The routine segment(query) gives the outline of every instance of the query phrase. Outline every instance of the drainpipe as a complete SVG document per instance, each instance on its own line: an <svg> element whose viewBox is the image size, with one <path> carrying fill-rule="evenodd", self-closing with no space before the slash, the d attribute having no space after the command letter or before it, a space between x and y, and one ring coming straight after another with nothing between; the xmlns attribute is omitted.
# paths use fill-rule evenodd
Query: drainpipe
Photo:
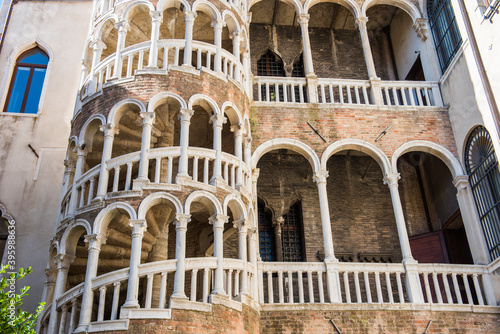
<svg viewBox="0 0 500 334"><path fill-rule="evenodd" d="M500 113L493 92L489 79L485 70L484 65L477 43L472 27L470 19L465 5L463 0L458 0L458 1L465 25L468 39L469 39L472 50L476 64L483 87L494 120L495 126L497 132L497 136L500 136Z"/></svg>

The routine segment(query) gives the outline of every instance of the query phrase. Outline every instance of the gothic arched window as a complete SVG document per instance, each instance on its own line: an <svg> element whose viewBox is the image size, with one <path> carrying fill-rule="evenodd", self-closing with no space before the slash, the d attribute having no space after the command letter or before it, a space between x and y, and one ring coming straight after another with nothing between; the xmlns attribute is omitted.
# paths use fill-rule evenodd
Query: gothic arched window
<svg viewBox="0 0 500 334"><path fill-rule="evenodd" d="M269 49L257 62L257 66L258 76L271 76L284 77L285 73L284 69L283 62L280 57L275 54Z"/></svg>
<svg viewBox="0 0 500 334"><path fill-rule="evenodd" d="M25 52L17 59L10 85L8 93L5 111L15 113L37 113L48 63L49 59L48 55L38 47Z"/></svg>
<svg viewBox="0 0 500 334"><path fill-rule="evenodd" d="M296 60L293 64L292 75L292 77L305 77L304 64L303 59L303 55L301 54Z"/></svg>
<svg viewBox="0 0 500 334"><path fill-rule="evenodd" d="M500 256L500 173L498 167L498 163L490 136L487 130L483 127L479 126L472 131L466 144L465 153L465 163L476 206L488 249L492 260Z"/></svg>
<svg viewBox="0 0 500 334"><path fill-rule="evenodd" d="M461 45L462 39L457 25L456 20L450 0L429 0L427 4L427 8L430 26L434 39L434 41L440 64L442 72L445 71Z"/></svg>

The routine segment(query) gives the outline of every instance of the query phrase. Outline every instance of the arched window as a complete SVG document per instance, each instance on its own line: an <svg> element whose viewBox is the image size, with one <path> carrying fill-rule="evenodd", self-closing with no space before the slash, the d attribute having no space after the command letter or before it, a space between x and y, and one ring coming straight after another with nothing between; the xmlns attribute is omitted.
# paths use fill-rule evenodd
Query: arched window
<svg viewBox="0 0 500 334"><path fill-rule="evenodd" d="M292 75L292 77L305 77L304 64L303 59L303 55L301 54L296 60L293 64Z"/></svg>
<svg viewBox="0 0 500 334"><path fill-rule="evenodd" d="M498 163L490 136L487 130L483 127L479 126L472 131L466 144L465 153L465 163L476 206L479 216L489 252L492 260L500 256L500 173L498 169Z"/></svg>
<svg viewBox="0 0 500 334"><path fill-rule="evenodd" d="M37 47L23 53L17 60L10 85L7 98L5 111L13 113L37 113L45 76L49 59L46 53Z"/></svg>
<svg viewBox="0 0 500 334"><path fill-rule="evenodd" d="M444 72L447 68L460 46L462 41L460 33L457 25L456 20L450 0L429 0L427 4L427 8L430 26L433 34L436 49L442 71Z"/></svg>

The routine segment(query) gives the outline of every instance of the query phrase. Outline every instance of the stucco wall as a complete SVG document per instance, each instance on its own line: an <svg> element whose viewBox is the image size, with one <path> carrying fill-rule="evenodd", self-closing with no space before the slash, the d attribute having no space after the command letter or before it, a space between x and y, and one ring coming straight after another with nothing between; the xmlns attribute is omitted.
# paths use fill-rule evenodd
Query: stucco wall
<svg viewBox="0 0 500 334"><path fill-rule="evenodd" d="M0 201L16 221L16 263L18 267L32 266L35 271L21 282L32 287L25 304L29 308L34 308L41 298L45 279L44 270L47 264L48 247L53 234L64 167L64 161L80 71L80 64L91 8L91 1L71 2L32 1L26 2L22 1L14 4L0 55L0 96L2 96L1 109L5 109L5 98L10 82L10 78L17 56L24 51L33 48L37 43L51 56L38 115L25 115L0 113ZM31 144L38 157L30 148Z"/></svg>

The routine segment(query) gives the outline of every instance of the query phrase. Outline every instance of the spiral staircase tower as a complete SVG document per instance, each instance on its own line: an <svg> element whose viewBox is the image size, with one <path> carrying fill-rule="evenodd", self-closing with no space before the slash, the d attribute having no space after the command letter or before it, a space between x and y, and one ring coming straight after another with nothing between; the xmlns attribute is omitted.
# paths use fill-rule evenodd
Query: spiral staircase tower
<svg viewBox="0 0 500 334"><path fill-rule="evenodd" d="M51 295L68 297L51 305L52 316L42 321L41 332L55 333L126 329L131 319L170 318L172 309L203 309L218 304L241 311L241 303L234 305L232 300L249 301L256 292L255 259L247 256L247 247L256 250L255 228L252 209L252 188L250 162L249 85L247 12L244 2L206 1L116 1L95 1L86 50L83 58L80 95L77 100L68 150L57 232L53 243L66 250L56 261L58 275L64 271L65 279L57 279Z"/></svg>

